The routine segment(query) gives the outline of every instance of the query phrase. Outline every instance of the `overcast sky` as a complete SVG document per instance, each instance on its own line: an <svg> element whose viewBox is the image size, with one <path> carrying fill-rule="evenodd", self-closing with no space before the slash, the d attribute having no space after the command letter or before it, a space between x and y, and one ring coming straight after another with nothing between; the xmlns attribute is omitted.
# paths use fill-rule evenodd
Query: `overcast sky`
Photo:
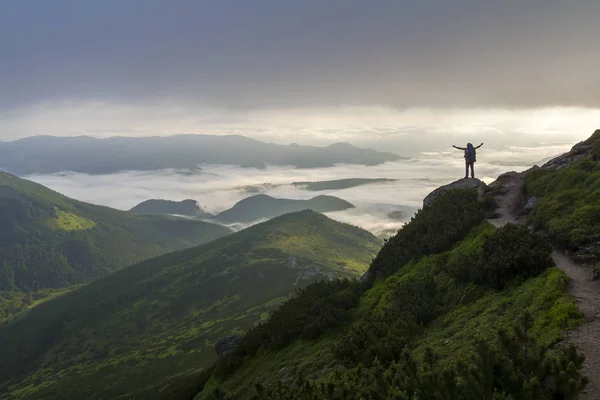
<svg viewBox="0 0 600 400"><path fill-rule="evenodd" d="M288 0L114 0L92 1L68 0L7 0L0 2L0 141L38 134L110 136L117 135L160 135L186 132L211 133L238 133L279 142L325 143L340 140L384 146L389 142L400 143L405 139L436 143L447 133L459 139L473 135L488 140L518 136L517 140L579 141L600 126L600 35L598 31L600 0L420 0Z"/></svg>

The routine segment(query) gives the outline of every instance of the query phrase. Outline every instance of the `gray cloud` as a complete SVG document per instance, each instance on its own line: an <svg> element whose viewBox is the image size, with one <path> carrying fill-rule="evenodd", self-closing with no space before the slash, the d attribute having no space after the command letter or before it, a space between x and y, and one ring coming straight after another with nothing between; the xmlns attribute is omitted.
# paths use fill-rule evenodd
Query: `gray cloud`
<svg viewBox="0 0 600 400"><path fill-rule="evenodd" d="M309 0L301 1L257 0L202 1L108 0L98 2L29 0L2 3L0 14L0 88L0 111L60 100L100 100L119 104L158 105L166 101L189 105L234 110L304 107L383 105L395 107L533 107L553 105L600 107L600 54L597 31L600 2L593 0L543 0L520 1L428 0L413 2L393 0Z"/></svg>

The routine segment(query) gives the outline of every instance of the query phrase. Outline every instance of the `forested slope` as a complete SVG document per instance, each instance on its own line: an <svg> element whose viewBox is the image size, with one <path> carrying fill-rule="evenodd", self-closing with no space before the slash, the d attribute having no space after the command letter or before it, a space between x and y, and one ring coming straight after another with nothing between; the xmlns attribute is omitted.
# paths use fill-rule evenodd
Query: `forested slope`
<svg viewBox="0 0 600 400"><path fill-rule="evenodd" d="M201 246L165 255L128 267L40 305L0 329L0 393L11 393L9 398L42 399L159 398L188 389L185 382L198 382L200 369L208 366L218 357L212 347L220 338L241 334L262 320L294 291L316 281L328 281L356 277L365 272L369 262L381 246L381 242L365 230L337 222L313 211L304 211L279 217Z"/></svg>
<svg viewBox="0 0 600 400"><path fill-rule="evenodd" d="M137 216L130 213L76 201L35 183L0 171L0 320L24 308L37 298L44 297L52 289L62 289L87 282L129 265L160 254L204 243L231 233L229 229L216 224L155 216Z"/></svg>

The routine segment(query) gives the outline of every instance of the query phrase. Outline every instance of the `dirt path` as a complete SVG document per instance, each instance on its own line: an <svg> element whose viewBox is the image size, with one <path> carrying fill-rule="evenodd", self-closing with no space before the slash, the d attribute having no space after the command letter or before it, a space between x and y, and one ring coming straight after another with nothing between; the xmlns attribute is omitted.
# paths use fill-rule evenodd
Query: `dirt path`
<svg viewBox="0 0 600 400"><path fill-rule="evenodd" d="M569 334L568 341L573 343L579 347L585 356L583 372L590 381L580 396L580 400L600 400L600 280L592 280L591 268L577 263L555 248L552 257L557 267L566 273L570 278L570 293L575 297L577 305L588 322ZM523 179L515 175L506 179L502 186L505 190L498 194L496 198L498 202L497 217L488 221L497 227L500 227L508 223L525 224L524 220L519 217L519 206L522 196Z"/></svg>

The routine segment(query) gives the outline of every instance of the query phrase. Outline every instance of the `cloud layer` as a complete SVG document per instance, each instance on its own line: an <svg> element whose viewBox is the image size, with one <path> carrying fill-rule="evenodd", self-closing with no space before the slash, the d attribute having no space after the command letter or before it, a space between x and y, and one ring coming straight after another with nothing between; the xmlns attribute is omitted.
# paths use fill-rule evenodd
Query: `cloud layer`
<svg viewBox="0 0 600 400"><path fill-rule="evenodd" d="M434 189L464 176L464 162L460 151L427 155L410 160L371 167L343 165L330 168L314 169L298 169L275 167L264 169L241 168L228 166L206 166L200 174L169 170L148 172L134 172L93 176L73 173L26 177L71 197L88 202L126 210L145 200L152 198L166 199L178 201L190 198L198 201L208 212L217 213L229 208L238 201L253 194L246 190L247 186L262 186L266 194L280 198L308 199L321 194L328 194L340 197L354 204L357 209L327 214L332 218L357 225L376 233L400 228L403 222L390 220L386 214L398 210L405 212L405 222L421 206L423 198ZM530 149L516 148L511 154L499 153L481 147L475 174L481 179L489 183L500 174L509 170L524 170L533 164L536 159L558 154L569 149L568 145ZM289 185L297 181L317 181L343 178L395 178L397 182L360 186L347 189L315 192Z"/></svg>

